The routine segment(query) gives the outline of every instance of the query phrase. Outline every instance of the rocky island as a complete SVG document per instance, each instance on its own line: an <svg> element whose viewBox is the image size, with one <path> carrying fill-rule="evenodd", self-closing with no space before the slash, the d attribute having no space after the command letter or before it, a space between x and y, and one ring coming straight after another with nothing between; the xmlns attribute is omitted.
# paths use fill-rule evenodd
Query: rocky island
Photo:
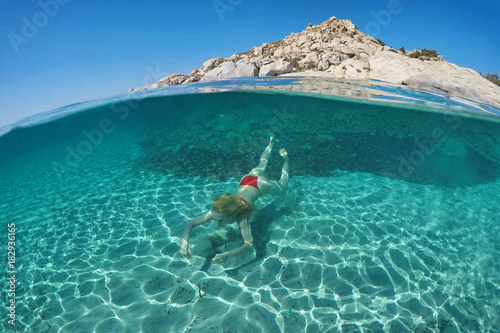
<svg viewBox="0 0 500 333"><path fill-rule="evenodd" d="M194 70L188 74L172 74L151 85L141 88L128 90L131 92L188 83L220 80L237 77L292 75L325 75L336 78L359 80L375 79L397 84L402 84L414 88L426 89L458 96L493 105L500 105L500 87L487 80L474 70L462 67L445 61L442 56L431 52L396 50L377 39L362 32L349 20L342 20L333 17L318 25L309 24L306 29L298 33L292 33L281 40L256 46L247 52L233 54L230 58L217 57L206 61L201 68Z"/></svg>

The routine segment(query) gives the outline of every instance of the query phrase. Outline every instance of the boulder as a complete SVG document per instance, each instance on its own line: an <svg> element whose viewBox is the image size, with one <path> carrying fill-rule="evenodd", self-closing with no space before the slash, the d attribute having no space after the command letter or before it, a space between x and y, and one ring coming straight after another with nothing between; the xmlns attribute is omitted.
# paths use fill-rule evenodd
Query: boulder
<svg viewBox="0 0 500 333"><path fill-rule="evenodd" d="M213 58L208 60L203 63L203 66L201 70L204 74L205 73L215 68L225 61L225 59L221 57L216 57L218 58Z"/></svg>
<svg viewBox="0 0 500 333"><path fill-rule="evenodd" d="M171 74L155 83L141 88L135 89L129 89L129 92L140 91L159 88L169 86L177 85L185 83L188 83L185 81L191 78L187 75L179 74Z"/></svg>
<svg viewBox="0 0 500 333"><path fill-rule="evenodd" d="M274 61L273 59L269 58L263 58L265 59L260 59L257 63L257 65L260 69L263 66L270 64Z"/></svg>
<svg viewBox="0 0 500 333"><path fill-rule="evenodd" d="M262 66L259 72L259 76L275 76L283 74L292 72L294 70L293 69L292 65L288 62L280 59L280 60L275 61Z"/></svg>
<svg viewBox="0 0 500 333"><path fill-rule="evenodd" d="M201 81L211 81L227 79L231 78L249 76L253 76L257 75L258 69L253 64L242 62L235 63L231 61L225 61L218 67L211 70L204 75Z"/></svg>
<svg viewBox="0 0 500 333"><path fill-rule="evenodd" d="M413 88L422 89L426 89L446 93L442 86L442 81L438 78L434 76L430 75L416 75L408 78L402 81L402 85L407 85Z"/></svg>
<svg viewBox="0 0 500 333"><path fill-rule="evenodd" d="M188 77L187 75L177 74L172 74L162 79L158 82L158 86L160 87L176 85L184 83L184 82Z"/></svg>
<svg viewBox="0 0 500 333"><path fill-rule="evenodd" d="M361 60L348 59L344 61L333 70L333 73L338 77L342 77L350 79L364 79L368 78L368 74L367 70L369 69L369 64Z"/></svg>
<svg viewBox="0 0 500 333"><path fill-rule="evenodd" d="M379 51L368 59L370 69L369 78L396 83L400 83L404 80L413 75L423 74L426 70L426 69L423 63L419 60L406 57L390 51Z"/></svg>
<svg viewBox="0 0 500 333"><path fill-rule="evenodd" d="M356 52L352 49L351 48L344 45L340 47L340 52L343 54L348 56L349 57L354 57L356 54Z"/></svg>
<svg viewBox="0 0 500 333"><path fill-rule="evenodd" d="M416 75L402 81L402 84L407 85L412 88L428 90L435 91L448 94L460 96L471 99L475 101L486 103L491 103L487 98L476 89L466 83L462 82L453 82L442 80L436 76L430 75Z"/></svg>
<svg viewBox="0 0 500 333"><path fill-rule="evenodd" d="M259 71L254 62L245 62L241 61L236 63L236 69L238 76L242 77L257 76Z"/></svg>
<svg viewBox="0 0 500 333"><path fill-rule="evenodd" d="M315 64L318 63L318 53L314 52L307 52L309 53L303 54L304 57L298 63L303 67L309 66L307 65L311 63Z"/></svg>
<svg viewBox="0 0 500 333"><path fill-rule="evenodd" d="M308 42L308 37L305 35L301 35L298 39L296 43L297 43L297 46L301 46L307 42Z"/></svg>
<svg viewBox="0 0 500 333"><path fill-rule="evenodd" d="M286 54L283 48L282 47L278 47L280 48L277 48L273 55L273 57L278 58L282 57Z"/></svg>

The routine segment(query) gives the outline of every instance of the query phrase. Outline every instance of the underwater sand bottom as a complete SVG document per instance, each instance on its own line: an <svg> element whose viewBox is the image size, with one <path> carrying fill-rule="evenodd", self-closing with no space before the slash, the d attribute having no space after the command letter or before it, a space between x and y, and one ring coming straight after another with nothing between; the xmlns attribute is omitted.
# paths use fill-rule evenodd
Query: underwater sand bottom
<svg viewBox="0 0 500 333"><path fill-rule="evenodd" d="M51 207L36 208L19 229L26 250L20 254L17 313L18 324L34 332L348 332L369 331L406 332L452 332L500 330L500 276L498 239L500 235L499 216L490 199L498 194L499 183L459 189L443 189L357 173L337 173L331 178L291 178L289 194L284 199L265 197L259 204L260 209L252 222L256 251L228 261L224 267L212 264L205 257L212 247L219 251L241 245L240 235L230 229L222 232L212 225L195 228L192 237L193 258L189 261L179 256L178 251L185 222L209 209L212 197L236 189L236 180L216 183L203 179L177 179L124 168L121 173L104 175L96 168L86 175L86 184L75 183L64 192L46 193L53 201Z"/></svg>

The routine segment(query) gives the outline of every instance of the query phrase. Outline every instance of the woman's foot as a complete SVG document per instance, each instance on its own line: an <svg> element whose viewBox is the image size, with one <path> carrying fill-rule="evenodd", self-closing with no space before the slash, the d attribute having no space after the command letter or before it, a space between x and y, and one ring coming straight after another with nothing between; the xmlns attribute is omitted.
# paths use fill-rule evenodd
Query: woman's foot
<svg viewBox="0 0 500 333"><path fill-rule="evenodd" d="M280 149L279 153L281 157L282 157L286 160L288 160L288 154L285 149Z"/></svg>

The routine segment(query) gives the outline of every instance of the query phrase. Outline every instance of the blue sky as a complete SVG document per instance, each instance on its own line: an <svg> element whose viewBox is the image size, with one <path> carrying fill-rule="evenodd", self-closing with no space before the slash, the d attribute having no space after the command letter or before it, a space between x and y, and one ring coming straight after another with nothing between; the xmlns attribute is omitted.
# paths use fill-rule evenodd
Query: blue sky
<svg viewBox="0 0 500 333"><path fill-rule="evenodd" d="M157 81L168 74L179 73L185 74L201 66L204 61L217 56L229 57L236 52L243 52L263 43L281 39L293 32L303 31L308 23L318 24L332 16L342 19L349 19L364 32L370 34L398 50L403 45L407 50L425 48L436 49L446 60L483 73L500 73L500 40L499 25L500 5L497 0L455 0L427 1L405 0L312 0L308 1L288 0L269 1L253 0L184 0L180 1L152 0L145 2L122 0L87 1L79 0L9 0L0 13L0 127L31 115L76 102L116 95ZM398 12L387 17L379 14L392 5L397 5Z"/></svg>

